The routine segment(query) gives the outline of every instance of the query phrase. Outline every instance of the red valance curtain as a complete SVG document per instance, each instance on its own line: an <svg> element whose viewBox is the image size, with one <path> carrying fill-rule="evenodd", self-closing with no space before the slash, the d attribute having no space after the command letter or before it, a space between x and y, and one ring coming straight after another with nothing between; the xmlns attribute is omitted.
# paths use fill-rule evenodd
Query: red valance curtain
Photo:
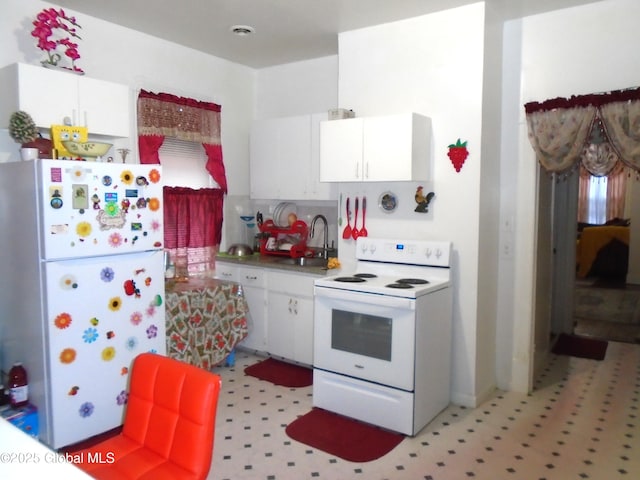
<svg viewBox="0 0 640 480"><path fill-rule="evenodd" d="M137 102L138 112L137 116L138 126L140 163L150 164L160 164L158 152L166 136L170 136L187 141L197 142L202 144L208 159L206 166L207 170L225 193L227 193L227 182L222 153L220 129L221 119L221 107L215 103L203 102L192 99L165 93L152 93L141 89Z"/></svg>
<svg viewBox="0 0 640 480"><path fill-rule="evenodd" d="M198 190L184 187L170 187L164 186L164 235L165 247L170 253L177 270L193 275L203 274L213 271L215 267L215 255L217 247L221 240L224 194L221 189L206 188Z"/></svg>
<svg viewBox="0 0 640 480"><path fill-rule="evenodd" d="M603 176L611 172L619 160L629 167L640 172L640 87L611 92L551 99L541 103L533 102L525 104L529 139L536 153L537 159L547 171L561 174L571 172L580 162L592 175Z"/></svg>

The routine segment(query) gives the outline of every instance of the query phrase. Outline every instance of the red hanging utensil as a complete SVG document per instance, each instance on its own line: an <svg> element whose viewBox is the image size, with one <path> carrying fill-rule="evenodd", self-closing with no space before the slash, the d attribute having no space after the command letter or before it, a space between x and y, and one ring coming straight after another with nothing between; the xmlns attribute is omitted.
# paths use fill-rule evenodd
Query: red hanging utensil
<svg viewBox="0 0 640 480"><path fill-rule="evenodd" d="M351 238L352 232L350 224L350 199L351 198L347 197L346 204L346 214L347 224L343 232L343 239L347 239Z"/></svg>
<svg viewBox="0 0 640 480"><path fill-rule="evenodd" d="M367 237L368 233L365 226L366 208L366 197L363 197L362 204L363 209L362 214L362 227L359 231L359 236L363 237Z"/></svg>
<svg viewBox="0 0 640 480"><path fill-rule="evenodd" d="M352 237L355 241L358 238L359 234L359 232L357 228L357 223L359 204L359 197L355 197L355 209L354 226L352 230Z"/></svg>

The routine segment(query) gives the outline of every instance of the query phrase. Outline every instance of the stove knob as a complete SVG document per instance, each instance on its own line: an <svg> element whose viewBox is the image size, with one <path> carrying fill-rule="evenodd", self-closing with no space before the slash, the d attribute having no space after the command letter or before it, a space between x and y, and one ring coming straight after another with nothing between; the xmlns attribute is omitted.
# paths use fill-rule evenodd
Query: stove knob
<svg viewBox="0 0 640 480"><path fill-rule="evenodd" d="M427 248L426 251L426 256L428 259L431 255L432 254L432 250L429 248Z"/></svg>
<svg viewBox="0 0 640 480"><path fill-rule="evenodd" d="M376 249L376 248L375 244L372 244L370 248L372 254L374 254Z"/></svg>
<svg viewBox="0 0 640 480"><path fill-rule="evenodd" d="M442 251L439 249L437 249L436 252L436 257L439 258L442 256Z"/></svg>

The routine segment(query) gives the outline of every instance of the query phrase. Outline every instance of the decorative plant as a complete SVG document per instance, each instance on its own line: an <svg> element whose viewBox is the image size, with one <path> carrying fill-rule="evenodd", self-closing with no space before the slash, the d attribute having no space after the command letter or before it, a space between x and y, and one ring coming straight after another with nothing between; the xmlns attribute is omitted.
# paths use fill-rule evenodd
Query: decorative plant
<svg viewBox="0 0 640 480"><path fill-rule="evenodd" d="M38 39L37 47L47 53L48 58L41 63L57 66L62 57L56 51L60 45L65 49L63 54L71 60L71 70L81 73L84 71L75 65L75 61L79 59L78 44L73 42L71 38L82 39L77 33L77 29L81 27L77 23L75 17L70 17L66 15L63 9L57 10L53 8L48 8L40 12L33 24L35 28L32 30L31 35ZM65 31L68 36L65 36Z"/></svg>
<svg viewBox="0 0 640 480"><path fill-rule="evenodd" d="M9 123L9 135L18 143L22 145L35 141L39 137L39 133L35 123L31 116L27 112L21 111L16 111L11 115Z"/></svg>

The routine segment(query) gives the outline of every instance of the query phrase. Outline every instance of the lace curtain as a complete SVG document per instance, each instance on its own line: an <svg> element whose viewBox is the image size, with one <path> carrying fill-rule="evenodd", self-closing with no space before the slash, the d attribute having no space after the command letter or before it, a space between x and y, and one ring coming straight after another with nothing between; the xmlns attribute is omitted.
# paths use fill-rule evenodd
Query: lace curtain
<svg viewBox="0 0 640 480"><path fill-rule="evenodd" d="M222 154L220 130L220 117L221 107L214 103L204 102L165 93L153 93L141 90L138 96L137 112L140 162L147 164L160 164L158 151L166 136L170 136L183 140L201 143L207 156L206 169L226 194L227 186L225 169Z"/></svg>

